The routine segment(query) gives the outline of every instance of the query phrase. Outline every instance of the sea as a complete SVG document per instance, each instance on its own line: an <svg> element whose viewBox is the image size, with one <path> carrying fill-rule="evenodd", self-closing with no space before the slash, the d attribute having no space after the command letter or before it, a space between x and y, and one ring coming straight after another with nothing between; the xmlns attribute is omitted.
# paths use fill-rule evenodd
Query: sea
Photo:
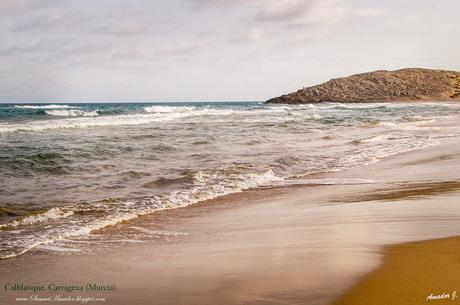
<svg viewBox="0 0 460 305"><path fill-rule="evenodd" d="M254 188L281 187L293 184L345 184L374 183L368 179L310 179L312 174L341 170L368 165L389 156L438 144L444 138L460 136L460 104L433 101L420 103L331 103L292 105L273 105L260 102L192 102L158 103L80 103L0 104L0 259L8 259L36 249L51 249L78 252L83 241L89 242L94 231L161 210L180 208L218 197Z"/></svg>

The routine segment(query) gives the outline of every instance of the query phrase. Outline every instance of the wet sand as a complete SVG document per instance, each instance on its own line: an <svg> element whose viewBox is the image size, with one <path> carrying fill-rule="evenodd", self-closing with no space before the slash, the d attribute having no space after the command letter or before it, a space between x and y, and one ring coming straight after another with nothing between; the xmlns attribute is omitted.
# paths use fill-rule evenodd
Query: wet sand
<svg viewBox="0 0 460 305"><path fill-rule="evenodd" d="M381 265L384 255L392 256L392 248L382 249L390 245L460 235L460 204L459 200L460 162L460 145L454 139L441 145L399 155L365 167L345 171L315 175L307 179L334 179L345 183L341 185L295 185L291 187L253 190L180 209L160 212L96 232L120 240L80 254L52 254L45 252L33 252L13 259L0 261L0 283L3 287L6 283L83 285L87 283L115 284L116 291L59 292L64 295L106 297L106 304L331 304L342 295L365 295L364 290L356 290L360 282ZM123 243L125 233L138 227L165 233L160 238L143 243ZM31 296L30 292L1 291L0 304L14 304L16 297ZM430 292L424 287L413 286L412 295L423 303ZM442 254L443 248L433 247L430 261ZM355 179L366 179L375 183L360 184L349 183ZM52 297L56 291L44 291L35 294ZM418 265L410 265L409 270L418 270ZM407 257L415 257L413 250ZM433 287L433 292L444 287Z"/></svg>

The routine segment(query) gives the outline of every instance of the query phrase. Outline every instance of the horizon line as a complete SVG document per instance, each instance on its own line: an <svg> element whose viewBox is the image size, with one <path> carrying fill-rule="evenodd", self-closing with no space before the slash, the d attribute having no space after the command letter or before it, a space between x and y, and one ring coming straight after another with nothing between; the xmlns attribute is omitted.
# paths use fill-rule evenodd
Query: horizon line
<svg viewBox="0 0 460 305"><path fill-rule="evenodd" d="M164 100L166 101L52 101L48 102L42 101L9 101L5 102L0 100L0 104L97 104L108 103L106 104L113 103L134 103L132 104L139 103L211 103L234 102L263 102L266 100L189 100L191 101L185 100L176 100L170 101Z"/></svg>

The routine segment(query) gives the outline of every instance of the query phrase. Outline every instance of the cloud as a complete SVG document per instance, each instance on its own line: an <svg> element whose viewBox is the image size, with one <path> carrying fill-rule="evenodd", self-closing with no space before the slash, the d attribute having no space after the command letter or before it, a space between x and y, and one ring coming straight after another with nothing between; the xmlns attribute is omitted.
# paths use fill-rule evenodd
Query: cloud
<svg viewBox="0 0 460 305"><path fill-rule="evenodd" d="M229 8L244 7L247 12L252 13L252 17L248 17L255 23L265 23L294 24L329 23L341 20L346 14L348 7L342 0L278 0L274 1L260 0L232 0L195 0L191 2L193 7L202 9L217 8Z"/></svg>
<svg viewBox="0 0 460 305"><path fill-rule="evenodd" d="M251 3L261 1L259 0L184 0L184 6L189 7L201 9L217 8L222 7L228 7Z"/></svg>
<svg viewBox="0 0 460 305"><path fill-rule="evenodd" d="M240 22L241 26L240 30L228 40L233 43L259 43L265 41L274 41L278 45L286 45L299 44L322 39L329 37L335 33L337 26L346 22L366 18L376 17L385 14L384 10L376 8L353 7L349 5L342 0L287 0L269 1L255 0L251 2L258 5L250 16L245 18L244 22Z"/></svg>
<svg viewBox="0 0 460 305"><path fill-rule="evenodd" d="M456 28L457 27L453 24L451 23L444 23L446 24L441 24L439 27L439 32L443 33L454 32Z"/></svg>
<svg viewBox="0 0 460 305"><path fill-rule="evenodd" d="M155 53L155 55L186 55L191 53L203 47L204 46L204 42L187 42L189 43L185 43L169 46L168 46L158 49Z"/></svg>
<svg viewBox="0 0 460 305"><path fill-rule="evenodd" d="M148 48L142 45L138 45L129 47L115 53L112 57L116 59L129 60L149 60L149 58L152 53Z"/></svg>
<svg viewBox="0 0 460 305"><path fill-rule="evenodd" d="M236 27L229 33L228 42L233 43L253 43L274 42L278 45L295 44L322 39L329 37L335 33L338 26L347 22L351 23L361 19L377 17L386 13L382 8L355 6L343 0L232 0L194 0L188 2L194 9L225 9L228 14L235 12L245 12L240 17Z"/></svg>
<svg viewBox="0 0 460 305"><path fill-rule="evenodd" d="M108 10L102 15L95 19L91 31L94 34L99 34L119 36L131 36L147 34L162 33L168 32L181 27L182 25L182 20L175 19L174 16L167 13L163 13L156 8L149 5L143 7L131 8L133 7L121 8L116 7Z"/></svg>
<svg viewBox="0 0 460 305"><path fill-rule="evenodd" d="M33 32L37 31L52 30L67 30L71 29L80 28L87 19L84 15L78 12L64 12L57 10L52 10L34 17L33 18L19 23L13 26L11 30L14 32L32 31Z"/></svg>
<svg viewBox="0 0 460 305"><path fill-rule="evenodd" d="M66 60L72 56L92 55L106 51L110 47L106 44L101 42L97 43L77 43L67 38L54 39L44 38L33 44L21 46L11 46L0 50L0 57L8 57L15 56L23 60L27 59L33 61L37 60L44 62L44 61L49 62L55 61L59 59Z"/></svg>
<svg viewBox="0 0 460 305"><path fill-rule="evenodd" d="M12 14L23 13L40 9L49 7L62 1L60 0L0 0L0 15L8 15Z"/></svg>
<svg viewBox="0 0 460 305"><path fill-rule="evenodd" d="M385 10L384 10L380 8L358 8L353 10L352 9L352 14L353 14L358 17L375 17L380 16L385 14Z"/></svg>
<svg viewBox="0 0 460 305"><path fill-rule="evenodd" d="M343 1L339 0L310 0L306 1L294 0L281 0L276 2L270 2L270 4L263 6L262 10L255 16L255 22L264 23L279 23L288 26L303 26L323 24L334 24L343 21L347 16L349 14L350 8L345 5Z"/></svg>
<svg viewBox="0 0 460 305"><path fill-rule="evenodd" d="M69 42L69 40L55 39L43 39L33 44L22 46L18 46L16 45L1 49L0 50L0 56L10 56L26 54L31 53L33 54L45 52L56 51L60 49L63 45L67 45Z"/></svg>
<svg viewBox="0 0 460 305"><path fill-rule="evenodd" d="M290 45L299 44L303 44L305 43L319 40L324 39L332 35L332 34L328 29L324 29L322 30L309 30L293 36L290 41Z"/></svg>
<svg viewBox="0 0 460 305"><path fill-rule="evenodd" d="M260 11L256 14L255 19L256 22L283 22L295 20L302 17L309 8L313 3L315 1L307 0L309 1L291 0L281 0L274 2L267 2L267 4L261 7Z"/></svg>
<svg viewBox="0 0 460 305"><path fill-rule="evenodd" d="M256 42L263 41L264 39L268 34L266 30L262 28L258 27L252 27L252 28L242 31L229 40L231 41L229 42L235 43L239 43Z"/></svg>
<svg viewBox="0 0 460 305"><path fill-rule="evenodd" d="M147 32L149 28L148 23L127 18L123 18L125 19L113 20L110 21L104 25L96 28L94 32L98 32L108 34L112 34L117 36L132 35L136 35L141 34Z"/></svg>

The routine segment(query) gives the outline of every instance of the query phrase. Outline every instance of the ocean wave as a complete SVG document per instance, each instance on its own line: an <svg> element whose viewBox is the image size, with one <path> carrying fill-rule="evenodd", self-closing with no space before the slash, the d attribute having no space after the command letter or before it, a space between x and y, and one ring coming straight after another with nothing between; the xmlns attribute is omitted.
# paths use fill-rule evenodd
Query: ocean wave
<svg viewBox="0 0 460 305"><path fill-rule="evenodd" d="M144 113L118 114L113 114L104 110L64 109L58 109L44 110L45 115L59 117L63 119L43 120L38 120L23 122L18 122L0 123L0 132L31 131L37 131L74 128L105 127L136 125L163 122L198 116L239 116L249 122L263 122L267 121L272 122L284 122L289 116L289 120L301 121L305 119L320 121L325 124L329 121L323 117L329 118L331 115L324 116L322 106L311 106L307 105L297 106L274 106L258 108L241 109L235 108L216 108L209 106L202 107L194 106L167 106L155 105L143 107ZM46 105L50 107L53 105Z"/></svg>
<svg viewBox="0 0 460 305"><path fill-rule="evenodd" d="M103 116L96 116L98 113L86 112L78 112L84 115L79 117L67 118L60 120L51 120L35 121L23 123L0 123L0 132L31 131L41 131L55 129L82 128L95 127L106 127L136 125L163 122L196 116L222 116L234 114L234 110L223 110L204 108L190 111L170 112L159 112L121 115ZM53 115L61 115L74 116L70 113L58 112L53 112Z"/></svg>
<svg viewBox="0 0 460 305"><path fill-rule="evenodd" d="M54 208L45 213L28 217L2 225L2 227L23 229L28 228L22 234L14 234L7 230L3 232L5 238L11 239L0 252L0 258L8 258L20 255L42 244L51 244L55 242L74 237L79 238L89 236L91 232L145 215L159 210L179 208L230 194L238 193L251 188L267 186L280 186L294 184L318 184L322 185L339 184L361 184L374 183L374 181L366 179L308 179L286 180L291 174L280 176L270 169L258 172L246 172L244 168L235 168L231 167L224 169L188 171L183 175L190 175L190 181L188 187L143 199L96 203L98 204L60 208ZM398 144L380 145L369 147L363 150L353 149L344 152L342 156L335 158L326 158L324 162L313 169L313 172L335 171L373 163L384 157L436 144L428 138L411 141L404 141ZM53 227L46 224L53 219ZM31 225L34 229L30 230Z"/></svg>
<svg viewBox="0 0 460 305"><path fill-rule="evenodd" d="M98 110L90 111L84 111L75 109L71 109L69 110L47 110L44 112L48 115L54 116L69 117L92 117L97 116L99 115Z"/></svg>
<svg viewBox="0 0 460 305"><path fill-rule="evenodd" d="M26 177L35 174L41 174L45 173L51 175L60 175L68 173L70 169L70 160L62 155L63 154L48 152L42 152L40 153L24 154L12 156L6 156L0 159L0 177L3 173L7 173L8 177Z"/></svg>
<svg viewBox="0 0 460 305"><path fill-rule="evenodd" d="M149 113L164 113L183 112L187 112L192 111L196 109L196 107L192 106L166 106L154 105L156 106L152 106L144 107L144 111L148 112Z"/></svg>
<svg viewBox="0 0 460 305"><path fill-rule="evenodd" d="M103 127L95 132L75 132L78 142L65 136L66 132L8 134L4 136L7 144L2 150L16 157L0 164L5 173L18 173L18 168L31 173L30 181L40 178L48 183L44 186L54 192L59 201L50 200L40 192L26 192L31 197L61 206L40 214L6 214L5 221L17 216L27 216L1 226L0 259L19 255L41 245L73 248L72 240L91 245L99 238L112 237L112 228L95 235L96 230L160 210L179 208L206 200L262 186L281 186L295 184L352 184L373 183L366 179L309 179L308 174L341 170L373 163L384 157L436 144L434 139L439 132L431 127L442 122L443 136L447 128L454 128L459 124L444 126L447 120L427 121L433 114L430 109L389 113L382 111L346 111L325 105L272 107L210 106L150 105L131 105L116 114L113 106L97 106L101 111L98 116L50 118L31 121L1 121L0 131L39 130L150 124L146 126L155 128L130 128L123 132ZM70 181L72 192L57 177L50 177L49 173L61 173L60 168L76 174L68 175L68 179L90 178L81 186ZM19 148L19 140L36 149L36 143L43 143L52 154L36 155L26 149L19 154L14 151ZM8 188L8 197L21 186ZM372 122L374 128L363 128L363 123ZM34 111L15 111L19 113L38 112L45 114L44 110ZM79 111L89 111L93 109L82 106ZM93 196L93 190L85 187L93 185L97 196ZM145 234L162 235L154 230ZM72 148L71 152L60 153L68 147ZM349 145L354 138L359 145ZM84 142L74 150L75 143ZM135 229L140 236L143 229ZM197 144L206 144L210 147L193 145ZM448 129L453 135L456 129ZM174 121L167 124L157 122ZM85 170L94 165L95 169ZM63 208L63 202L69 203Z"/></svg>
<svg viewBox="0 0 460 305"><path fill-rule="evenodd" d="M57 104L49 104L47 105L15 105L15 108L22 109L73 109L78 108L80 107L67 105Z"/></svg>
<svg viewBox="0 0 460 305"><path fill-rule="evenodd" d="M182 113L170 113L169 115L161 116L158 114L139 114L125 115L109 116L87 117L70 118L59 120L50 120L29 122L20 124L0 124L0 132L29 131L40 131L56 129L82 128L95 127L109 127L127 125L137 125L146 124L154 122L162 122L185 117L190 115Z"/></svg>
<svg viewBox="0 0 460 305"><path fill-rule="evenodd" d="M315 119L318 120L322 119L322 116L317 113L315 113L311 116Z"/></svg>
<svg viewBox="0 0 460 305"><path fill-rule="evenodd" d="M258 172L248 172L243 168L230 167L212 170L192 170L184 171L183 175L189 177L188 187L143 199L105 202L51 209L45 213L30 216L0 226L7 229L3 231L4 238L9 240L6 247L0 250L0 258L8 258L20 255L34 248L44 244L53 246L55 242L76 238L80 239L90 235L94 231L148 214L159 210L179 208L230 194L241 192L247 189L265 186L277 186L301 184L323 185L346 184L361 184L376 183L370 179L285 179L290 176L280 176L270 169ZM434 143L422 139L418 141L404 141L397 146L393 144L385 146L370 147L364 150L354 150L346 151L342 157L335 159L325 159L324 167L318 165L314 172L341 170L378 161L382 157L427 146ZM25 229L21 234L16 234L10 229ZM296 164L300 160L288 158L287 162ZM157 235L161 232L144 231L149 234ZM47 225L50 221L54 222L52 226ZM65 243L63 247L70 248Z"/></svg>
<svg viewBox="0 0 460 305"><path fill-rule="evenodd" d="M11 240L0 251L0 259L15 257L44 244L49 244L72 237L88 236L91 232L145 215L160 210L178 208L230 194L241 192L247 189L282 181L283 178L276 176L271 169L261 173L231 174L226 170L219 171L195 171L193 187L189 189L178 190L164 195L134 201L130 200L123 202L115 202L108 204L101 202L91 207L87 205L62 208L53 208L44 213L31 216L1 225L0 228L20 228L34 226L36 230L28 231L30 233L14 234L7 230L3 232L5 240L10 233ZM46 224L51 220L60 222L52 226ZM81 213L89 209L97 213Z"/></svg>
<svg viewBox="0 0 460 305"><path fill-rule="evenodd" d="M221 109L211 108L207 106L202 108L191 106L161 106L152 106L144 107L144 111L149 113L164 114L169 114L186 113L191 116L198 115L196 116L203 115L229 115L235 113L235 110L231 109ZM240 111L237 113L246 113L241 111Z"/></svg>
<svg viewBox="0 0 460 305"><path fill-rule="evenodd" d="M439 126L430 126L430 124L436 123L436 119L427 119L425 120L419 120L411 122L380 122L379 125L392 128L393 129L404 131L433 131L442 130L446 129ZM445 117L444 116L444 121L446 121L447 122L449 118Z"/></svg>
<svg viewBox="0 0 460 305"><path fill-rule="evenodd" d="M42 222L63 218L73 215L73 211L66 211L56 207L42 213L28 216L21 219L12 221L5 224L0 224L0 228L11 228L21 226L30 225Z"/></svg>

